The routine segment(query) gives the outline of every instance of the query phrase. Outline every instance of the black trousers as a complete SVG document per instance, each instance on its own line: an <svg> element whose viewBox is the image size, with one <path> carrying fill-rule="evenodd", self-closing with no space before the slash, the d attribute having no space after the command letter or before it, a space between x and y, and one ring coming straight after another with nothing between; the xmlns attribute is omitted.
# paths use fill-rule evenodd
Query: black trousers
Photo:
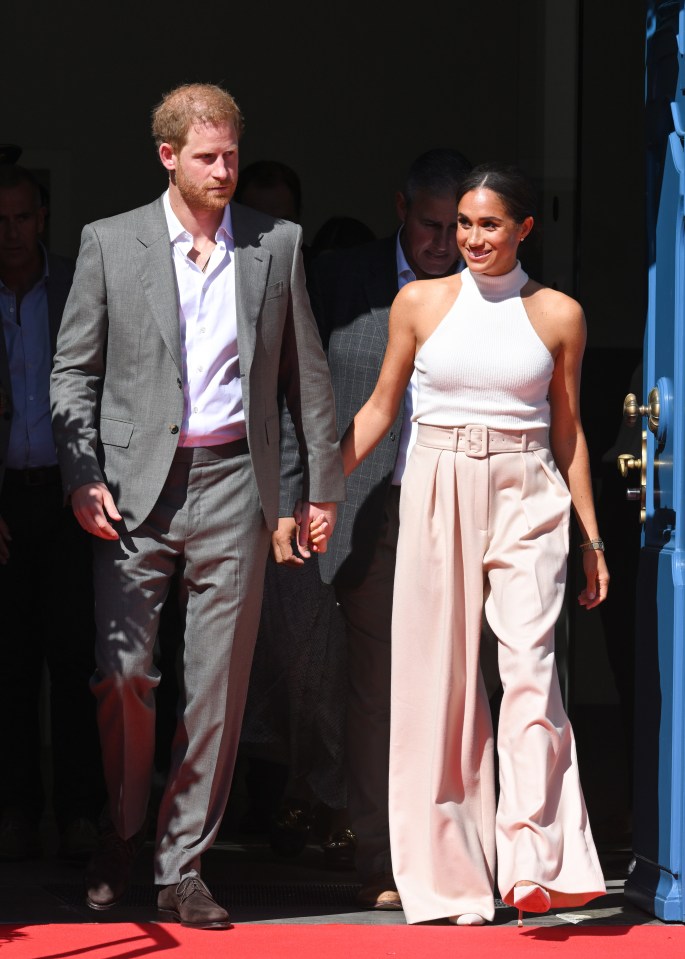
<svg viewBox="0 0 685 959"><path fill-rule="evenodd" d="M82 815L96 819L104 803L104 787L94 699L88 684L94 670L94 634L91 547L89 536L78 525L69 506L65 506L57 472L31 486L22 472L7 471L0 496L0 512L12 535L9 561L0 570L0 808L22 808L36 823L43 812L46 799L41 768L40 688L46 663L50 682L50 728L52 767L52 804L58 825L62 827L71 819Z"/></svg>

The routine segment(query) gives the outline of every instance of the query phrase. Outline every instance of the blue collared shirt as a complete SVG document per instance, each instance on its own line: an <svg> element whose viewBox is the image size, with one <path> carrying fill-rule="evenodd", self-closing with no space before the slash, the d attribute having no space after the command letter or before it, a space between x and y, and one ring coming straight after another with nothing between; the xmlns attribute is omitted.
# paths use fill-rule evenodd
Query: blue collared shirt
<svg viewBox="0 0 685 959"><path fill-rule="evenodd" d="M49 386L52 362L48 310L47 286L48 272L47 257L43 251L45 265L42 276L18 305L16 295L0 280L0 313L8 356L12 396L10 439L6 459L7 468L21 469L54 465L57 459L51 424Z"/></svg>

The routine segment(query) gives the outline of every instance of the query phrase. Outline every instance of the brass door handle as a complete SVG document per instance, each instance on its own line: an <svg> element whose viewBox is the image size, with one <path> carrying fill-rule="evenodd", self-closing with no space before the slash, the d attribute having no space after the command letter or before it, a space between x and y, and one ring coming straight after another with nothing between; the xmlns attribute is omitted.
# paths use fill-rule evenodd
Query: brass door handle
<svg viewBox="0 0 685 959"><path fill-rule="evenodd" d="M646 498L647 444L647 432L643 429L642 436L641 458L638 458L629 453L621 454L617 457L617 467L622 477L627 478L629 471L635 469L640 469L640 489L627 489L626 500L640 500L641 505L640 514L640 523L644 524L646 517ZM626 400L626 405L632 396L634 400L634 395L630 393Z"/></svg>
<svg viewBox="0 0 685 959"><path fill-rule="evenodd" d="M628 478L628 471L632 469L641 469L642 465L642 462L640 458L636 458L631 454L620 454L617 458L617 466L620 473L623 478Z"/></svg>

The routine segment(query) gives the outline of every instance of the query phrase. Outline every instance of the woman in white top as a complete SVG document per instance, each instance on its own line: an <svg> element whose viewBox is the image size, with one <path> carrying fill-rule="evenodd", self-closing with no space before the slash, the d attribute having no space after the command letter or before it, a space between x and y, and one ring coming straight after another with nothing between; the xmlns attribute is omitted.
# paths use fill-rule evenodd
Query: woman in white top
<svg viewBox="0 0 685 959"><path fill-rule="evenodd" d="M418 438L403 481L393 619L390 810L393 868L408 923L446 918L460 926L493 919L495 882L504 901L522 911L543 912L551 907L578 906L605 892L578 777L574 737L562 704L554 660L554 628L564 598L571 503L581 532L584 582L578 601L589 610L605 600L609 579L593 505L587 447L579 415L579 383L586 333L582 308L572 298L527 278L516 252L533 227L533 193L526 178L514 168L491 164L475 168L465 181L458 203L458 243L467 268L459 275L408 284L393 301L386 357L374 392L346 432L342 444L346 473L353 471L391 426L415 365L419 379ZM497 638L503 695L498 728L500 802L495 803L494 746L489 707L478 662L483 610Z"/></svg>

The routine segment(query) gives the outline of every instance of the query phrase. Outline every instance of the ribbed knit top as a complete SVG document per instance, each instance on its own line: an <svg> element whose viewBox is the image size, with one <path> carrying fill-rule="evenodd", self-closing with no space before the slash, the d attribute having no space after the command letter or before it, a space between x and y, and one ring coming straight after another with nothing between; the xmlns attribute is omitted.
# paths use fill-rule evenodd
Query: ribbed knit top
<svg viewBox="0 0 685 959"><path fill-rule="evenodd" d="M549 427L549 411L548 390L554 367L553 357L532 327L519 293L529 278L517 261L516 267L506 275L494 276L472 273L467 268L461 272L462 288L454 304L435 330L422 346L415 359L418 381L418 398L413 418L420 423L452 427L478 424L501 430L520 430Z"/></svg>

